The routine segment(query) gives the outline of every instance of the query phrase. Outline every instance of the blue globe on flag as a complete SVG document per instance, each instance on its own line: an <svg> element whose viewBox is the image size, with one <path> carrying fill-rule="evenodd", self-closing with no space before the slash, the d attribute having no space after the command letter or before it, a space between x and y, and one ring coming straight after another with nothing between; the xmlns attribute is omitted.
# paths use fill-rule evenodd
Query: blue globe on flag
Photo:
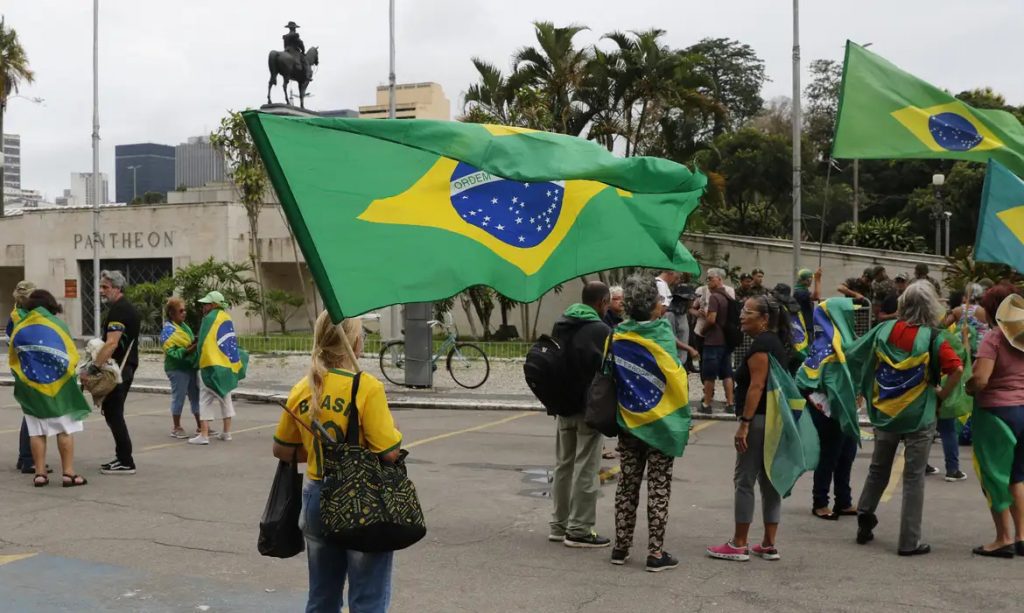
<svg viewBox="0 0 1024 613"><path fill-rule="evenodd" d="M233 322L229 320L226 320L221 323L216 332L217 344L222 353L228 358L232 364L240 362L239 346Z"/></svg>
<svg viewBox="0 0 1024 613"><path fill-rule="evenodd" d="M920 365L907 369L897 369L887 364L881 363L875 377L878 396L880 400L888 400L902 396L922 383L925 377L925 365Z"/></svg>
<svg viewBox="0 0 1024 613"><path fill-rule="evenodd" d="M976 127L966 118L956 113L950 112L944 112L928 117L928 129L935 141L943 148L950 151L969 151L981 143L983 138Z"/></svg>
<svg viewBox="0 0 1024 613"><path fill-rule="evenodd" d="M638 343L624 340L616 340L611 347L615 363L618 402L624 408L633 413L643 413L651 410L659 404L664 394L666 386L666 379L650 351Z"/></svg>
<svg viewBox="0 0 1024 613"><path fill-rule="evenodd" d="M13 347L17 355L21 371L30 382L43 385L53 383L65 376L70 364L70 356L62 338L54 329L39 323L23 327L12 340Z"/></svg>

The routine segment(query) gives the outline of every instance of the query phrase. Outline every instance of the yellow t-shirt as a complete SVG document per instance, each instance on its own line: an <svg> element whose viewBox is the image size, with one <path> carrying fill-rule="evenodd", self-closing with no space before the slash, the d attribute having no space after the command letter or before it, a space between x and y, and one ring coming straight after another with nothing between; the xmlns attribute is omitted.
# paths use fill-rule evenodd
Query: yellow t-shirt
<svg viewBox="0 0 1024 613"><path fill-rule="evenodd" d="M383 384L367 372L360 375L360 383L356 400L360 428L359 443L376 454L384 454L399 448L402 440L401 434L396 428L386 400ZM334 368L326 375L321 399L320 420L326 430L337 440L344 438L347 429L354 373ZM283 411L273 439L280 444L293 447L303 445L308 454L307 477L314 480L321 480L319 455L321 451L314 441L311 433L303 427L287 412ZM287 403L288 409L308 426L311 421L311 413L309 405L311 394L308 378L304 377L291 390Z"/></svg>

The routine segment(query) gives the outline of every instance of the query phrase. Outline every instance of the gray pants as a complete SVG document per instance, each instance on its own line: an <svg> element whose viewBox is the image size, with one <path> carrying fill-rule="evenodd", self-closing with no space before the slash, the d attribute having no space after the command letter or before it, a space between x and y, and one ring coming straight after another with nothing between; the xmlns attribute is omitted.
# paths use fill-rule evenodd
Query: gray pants
<svg viewBox="0 0 1024 613"><path fill-rule="evenodd" d="M583 414L571 416L557 416L557 427L556 451L557 461L553 475L552 494L554 510L550 527L551 534L579 537L592 533L596 519L596 506L599 487L599 472L603 441L602 435L584 423Z"/></svg>
<svg viewBox="0 0 1024 613"><path fill-rule="evenodd" d="M877 430L870 468L858 505L858 511L874 513L889 482L895 455L900 441L904 443L905 466L903 473L903 494L899 543L899 551L915 550L921 542L921 528L924 497L925 473L931 447L935 434L935 422L921 430L906 434L889 433Z"/></svg>
<svg viewBox="0 0 1024 613"><path fill-rule="evenodd" d="M763 520L765 524L780 523L781 498L770 481L764 462L765 415L755 415L749 426L747 441L747 452L737 454L734 477L735 493L734 514L736 523L748 524L753 522L755 502L754 487L755 481L759 483L761 492Z"/></svg>

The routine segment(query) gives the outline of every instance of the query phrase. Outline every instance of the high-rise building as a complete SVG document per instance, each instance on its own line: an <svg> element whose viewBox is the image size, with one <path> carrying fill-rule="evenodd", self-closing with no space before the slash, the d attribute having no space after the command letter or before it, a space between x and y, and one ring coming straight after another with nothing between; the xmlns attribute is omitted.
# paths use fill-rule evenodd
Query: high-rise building
<svg viewBox="0 0 1024 613"><path fill-rule="evenodd" d="M449 120L451 116L450 103L439 84L429 82L396 85L396 119L428 119ZM361 118L388 118L388 86L378 86L376 92L376 105L359 106L359 113Z"/></svg>
<svg viewBox="0 0 1024 613"><path fill-rule="evenodd" d="M225 161L222 154L210 143L208 137L203 136L189 137L188 142L179 144L175 148L174 181L175 189L182 186L190 188L200 187L209 182L221 182L225 180Z"/></svg>
<svg viewBox="0 0 1024 613"><path fill-rule="evenodd" d="M119 145L115 146L115 160L116 202L128 203L137 196L142 197L146 192L166 193L175 189L175 150L172 146L150 143Z"/></svg>
<svg viewBox="0 0 1024 613"><path fill-rule="evenodd" d="M3 134L2 139L2 147L4 159L3 182L5 187L15 189L21 189L20 146L20 135L12 134Z"/></svg>
<svg viewBox="0 0 1024 613"><path fill-rule="evenodd" d="M95 201L93 187L94 185L92 172L80 172L78 173L71 173L70 189L65 192L71 196L65 200L65 204L73 206L78 205L94 206ZM106 173L100 173L101 187L101 204L109 203L109 190L108 179Z"/></svg>

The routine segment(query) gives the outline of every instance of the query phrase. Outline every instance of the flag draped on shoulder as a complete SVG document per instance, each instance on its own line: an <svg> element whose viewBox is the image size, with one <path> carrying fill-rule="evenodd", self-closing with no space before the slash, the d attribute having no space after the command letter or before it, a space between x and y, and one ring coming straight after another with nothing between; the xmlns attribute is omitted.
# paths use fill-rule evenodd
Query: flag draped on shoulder
<svg viewBox="0 0 1024 613"><path fill-rule="evenodd" d="M966 393L966 384L973 374L970 344L971 335L974 331L973 326L961 320L960 324L955 324L948 330L942 332L941 338L948 342L963 364L963 372L958 384L938 407L938 417L942 419L956 418L958 423L961 427L973 412L974 404L974 398ZM943 376L940 384L944 385L948 374ZM967 344L963 343L967 336Z"/></svg>
<svg viewBox="0 0 1024 613"><path fill-rule="evenodd" d="M904 71L863 47L847 41L832 157L870 159L913 158L951 159L985 162L992 157L1019 174L1024 176L1024 126L1011 114L1005 111L973 108L946 92Z"/></svg>
<svg viewBox="0 0 1024 613"><path fill-rule="evenodd" d="M1018 270L1024 270L1024 181L996 160L989 159L982 195L981 205L973 257L978 261L1004 263ZM1024 169L1018 169L1017 173L1024 177Z"/></svg>
<svg viewBox="0 0 1024 613"><path fill-rule="evenodd" d="M79 356L66 324L42 306L24 314L14 326L10 339L9 354L10 366L15 378L14 396L26 413L40 419L68 416L75 420L81 420L92 411L76 381L76 372Z"/></svg>
<svg viewBox="0 0 1024 613"><path fill-rule="evenodd" d="M857 393L847 362L847 357L844 348L855 340L854 323L854 311L860 308L849 298L831 298L817 305L813 313L812 339L807 351L807 357L797 372L796 381L799 388L804 391L824 393L828 401L828 416L837 421L844 435L860 440L860 431L856 400Z"/></svg>
<svg viewBox="0 0 1024 613"><path fill-rule="evenodd" d="M975 471L992 512L1001 512L1011 506L1013 499L1010 489L1011 473L1014 462L1017 439L1008 425L1001 419L982 408L974 413L972 419L972 433Z"/></svg>
<svg viewBox="0 0 1024 613"><path fill-rule="evenodd" d="M233 322L230 317L223 309L217 308L206 314L202 321L198 342L200 375L204 384L222 398L237 387L239 381L244 379L249 356L239 345Z"/></svg>
<svg viewBox="0 0 1024 613"><path fill-rule="evenodd" d="M166 321L161 329L160 338L161 346L165 356L165 370L195 370L196 353L186 353L186 349L196 338L187 323L177 323L170 321Z"/></svg>
<svg viewBox="0 0 1024 613"><path fill-rule="evenodd" d="M784 497L788 496L799 477L805 472L816 469L820 453L820 443L817 431L809 415L804 414L806 401L800 393L789 371L773 357L769 355L770 365L766 390L766 406L764 450L764 465L770 480L778 493Z"/></svg>
<svg viewBox="0 0 1024 613"><path fill-rule="evenodd" d="M806 358L809 345L809 337L806 323L801 310L796 312L790 312L793 349L796 355L801 361Z"/></svg>
<svg viewBox="0 0 1024 613"><path fill-rule="evenodd" d="M10 338L13 333L14 326L28 313L19 307L14 307L11 312L10 316L5 329L5 334Z"/></svg>
<svg viewBox="0 0 1024 613"><path fill-rule="evenodd" d="M632 265L698 272L697 262L678 240L706 185L706 177L674 162L656 158L619 158L595 143L577 137L502 126L426 120L383 121L362 119L285 117L250 111L242 113L293 231L333 320L356 315L385 305L441 299L482 283L517 301L531 302L562 281L593 271Z"/></svg>
<svg viewBox="0 0 1024 613"><path fill-rule="evenodd" d="M629 320L617 326L611 344L619 409L617 418L621 428L667 455L675 457L682 456L688 440L691 417L690 413L687 373L678 359L673 331L667 320L659 319L654 321L638 323Z"/></svg>

